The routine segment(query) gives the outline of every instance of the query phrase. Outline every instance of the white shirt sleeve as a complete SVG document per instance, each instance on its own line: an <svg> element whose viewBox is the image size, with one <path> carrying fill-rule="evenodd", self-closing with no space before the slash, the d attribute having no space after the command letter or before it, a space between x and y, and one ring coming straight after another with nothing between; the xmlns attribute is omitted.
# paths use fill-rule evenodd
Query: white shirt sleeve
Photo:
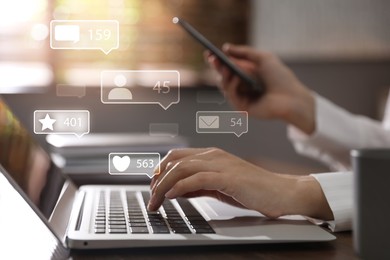
<svg viewBox="0 0 390 260"><path fill-rule="evenodd" d="M381 123L366 117L355 115L333 104L324 98L316 95L316 131L313 135L309 136L305 134L293 126L289 126L288 131L289 137L297 151L302 154L319 160L325 163L333 169L341 172L318 174L311 174L319 182L334 216L334 221L330 221L326 222L333 231L351 230L352 208L353 201L352 194L353 184L350 159L350 150L362 148L379 148L390 147L390 96L387 103L384 121Z"/></svg>
<svg viewBox="0 0 390 260"><path fill-rule="evenodd" d="M332 211L334 217L334 221L322 221L313 219L315 223L323 224L323 223L327 224L332 231L336 232L340 231L351 230L352 226L353 196L353 176L352 172L331 172L333 173L311 174L320 184L325 196Z"/></svg>
<svg viewBox="0 0 390 260"><path fill-rule="evenodd" d="M390 147L390 131L386 126L385 122L382 123L363 116L355 115L335 105L321 96L315 95L316 105L316 132L310 136L305 134L293 126L289 126L288 131L288 135L294 146L297 152L302 154L319 160L327 164L331 169L344 171L351 169L350 156L350 150L362 148L379 148Z"/></svg>

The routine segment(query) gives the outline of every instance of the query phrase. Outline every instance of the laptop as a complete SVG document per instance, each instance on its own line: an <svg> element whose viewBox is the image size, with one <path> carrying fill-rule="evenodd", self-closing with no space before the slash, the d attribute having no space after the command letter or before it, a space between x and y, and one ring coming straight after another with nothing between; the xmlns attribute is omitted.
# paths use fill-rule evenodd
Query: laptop
<svg viewBox="0 0 390 260"><path fill-rule="evenodd" d="M166 200L157 212L148 212L145 206L150 198L149 185L89 185L77 187L53 162L50 157L39 144L32 139L28 132L15 117L4 102L0 101L0 171L14 188L33 210L43 224L66 248L81 249L147 247L236 244L332 241L334 236L300 216L289 216L274 220L267 219L258 212L229 206L214 199L204 197L200 198Z"/></svg>

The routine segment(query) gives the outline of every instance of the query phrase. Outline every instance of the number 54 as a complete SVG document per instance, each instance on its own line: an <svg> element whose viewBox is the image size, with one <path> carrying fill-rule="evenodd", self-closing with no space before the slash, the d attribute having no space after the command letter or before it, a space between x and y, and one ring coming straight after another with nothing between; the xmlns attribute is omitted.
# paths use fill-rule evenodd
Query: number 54
<svg viewBox="0 0 390 260"><path fill-rule="evenodd" d="M233 127L237 125L242 126L242 119L240 118L231 118L231 122L230 126Z"/></svg>

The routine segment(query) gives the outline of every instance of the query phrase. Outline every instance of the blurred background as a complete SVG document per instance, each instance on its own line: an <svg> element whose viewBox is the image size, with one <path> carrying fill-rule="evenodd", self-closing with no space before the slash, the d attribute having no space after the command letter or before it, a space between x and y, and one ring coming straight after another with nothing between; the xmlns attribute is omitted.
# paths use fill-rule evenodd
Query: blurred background
<svg viewBox="0 0 390 260"><path fill-rule="evenodd" d="M26 127L33 133L33 111L39 109L88 109L91 114L91 133L111 132L124 133L149 132L151 124L170 123L178 126L178 134L187 138L190 145L195 147L216 146L250 160L263 162L276 170L288 171L288 165L302 165L314 172L327 171L324 165L296 155L286 136L286 127L282 122L249 120L249 131L240 137L230 134L196 134L195 111L220 111L232 109L215 88L217 82L215 76L203 61L202 48L171 21L174 16L183 17L219 47L225 42L244 44L271 51L279 55L307 86L341 106L353 112L380 119L390 83L390 2L385 0L277 0L82 0L0 0L0 93ZM109 69L124 70L150 69L159 70L171 69L181 71L181 103L172 106L166 111L157 105L103 105L100 100L100 71ZM120 47L106 55L98 50L54 50L50 48L49 23L53 20L98 20L111 19L118 20L120 25ZM86 86L86 95L82 97L65 97L57 95L56 88L58 84ZM35 135L45 147L45 136Z"/></svg>

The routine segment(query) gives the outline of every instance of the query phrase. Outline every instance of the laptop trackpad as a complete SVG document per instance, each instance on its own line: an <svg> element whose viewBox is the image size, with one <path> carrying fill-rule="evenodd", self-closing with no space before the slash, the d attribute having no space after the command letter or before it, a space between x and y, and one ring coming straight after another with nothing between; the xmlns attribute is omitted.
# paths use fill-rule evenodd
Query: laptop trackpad
<svg viewBox="0 0 390 260"><path fill-rule="evenodd" d="M263 217L263 215L256 211L240 208L226 204L217 200L213 198L205 197L194 199L190 200L198 210L204 214L207 220L223 220L232 219L236 217Z"/></svg>
<svg viewBox="0 0 390 260"><path fill-rule="evenodd" d="M218 234L230 237L256 237L267 240L272 239L287 241L293 241L298 239L305 240L310 238L312 234L312 229L316 226L307 223L309 222L300 216L290 216L284 217L274 220L268 218L256 211L244 209L228 205L212 198L201 197L203 198L191 199L193 204L204 216L209 222Z"/></svg>

